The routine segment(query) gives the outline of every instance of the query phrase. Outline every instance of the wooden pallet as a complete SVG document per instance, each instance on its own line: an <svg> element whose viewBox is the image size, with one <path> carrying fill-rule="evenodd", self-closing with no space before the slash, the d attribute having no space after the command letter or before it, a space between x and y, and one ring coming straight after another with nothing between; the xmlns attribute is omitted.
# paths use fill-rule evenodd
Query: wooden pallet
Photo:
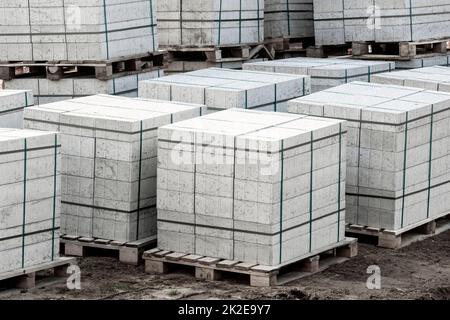
<svg viewBox="0 0 450 320"><path fill-rule="evenodd" d="M317 45L315 46L311 46L306 49L306 55L307 57L316 58L326 58L330 56L344 56L348 54L349 54L350 49L350 45L341 45L331 46Z"/></svg>
<svg viewBox="0 0 450 320"><path fill-rule="evenodd" d="M35 287L36 283L36 273L43 271L49 270L53 270L53 275L56 277L67 277L67 267L76 263L76 258L60 257L54 261L41 264L36 266L30 267L25 268L0 274L0 286L5 288L9 288L30 289Z"/></svg>
<svg viewBox="0 0 450 320"><path fill-rule="evenodd" d="M194 268L196 278L207 280L221 280L224 274L233 275L245 275L249 276L251 286L262 287L280 285L305 277L324 270L330 266L341 263L357 255L357 240L353 238L346 238L346 239L321 251L315 251L301 257L293 261L276 266L266 266L253 263L249 263L238 261L233 261L210 257L206 257L198 255L161 250L157 248L144 252L145 267L146 273L161 274L170 272L173 267L182 266L190 268Z"/></svg>
<svg viewBox="0 0 450 320"><path fill-rule="evenodd" d="M135 265L139 265L142 261L142 254L144 251L155 247L157 241L155 236L131 242L124 242L94 238L83 237L67 235L62 235L60 240L61 246L61 252L68 256L83 257L87 256L94 251L104 251L109 254L112 251L118 253L119 261L126 264Z"/></svg>
<svg viewBox="0 0 450 320"><path fill-rule="evenodd" d="M311 47L309 46L314 46L314 37L281 37L279 38L267 39L265 42L268 47L274 49L276 53L293 53L306 52L306 48Z"/></svg>
<svg viewBox="0 0 450 320"><path fill-rule="evenodd" d="M8 62L0 62L0 79L5 80L9 80L22 77L33 76L46 76L47 79L56 81L65 78L77 76L92 76L100 80L108 80L116 78L160 69L164 67L164 58L167 53L161 52L148 53L141 55L137 55L102 61L50 61L16 62L12 61Z"/></svg>
<svg viewBox="0 0 450 320"><path fill-rule="evenodd" d="M404 247L414 242L420 241L450 229L450 213L439 217L427 219L416 223L398 230L389 230L353 224L348 224L346 227L346 234L350 236L362 237L373 237L377 239L378 246L391 249L396 249Z"/></svg>
<svg viewBox="0 0 450 320"><path fill-rule="evenodd" d="M423 58L447 54L447 48L449 39L441 39L437 40L432 40L416 42L379 43L361 42L352 42L352 55L361 59L380 60L409 60L419 58Z"/></svg>
<svg viewBox="0 0 450 320"><path fill-rule="evenodd" d="M254 44L225 45L215 46L175 46L165 47L165 49L168 53L168 62L173 61L204 61L216 63L225 63L249 60L255 58L263 58L274 59L274 52L261 43Z"/></svg>

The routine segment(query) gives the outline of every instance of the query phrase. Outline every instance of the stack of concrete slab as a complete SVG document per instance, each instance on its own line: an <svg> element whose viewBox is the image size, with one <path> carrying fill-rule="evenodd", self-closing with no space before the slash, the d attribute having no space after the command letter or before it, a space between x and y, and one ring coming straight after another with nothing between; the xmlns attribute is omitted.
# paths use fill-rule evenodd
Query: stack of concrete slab
<svg viewBox="0 0 450 320"><path fill-rule="evenodd" d="M60 132L62 148L62 232L70 235L90 237L126 242L147 238L156 234L156 173L157 151L157 130L159 126L201 115L203 106L159 101L152 101L105 95L97 95L25 109L25 127L42 130L54 130Z"/></svg>
<svg viewBox="0 0 450 320"><path fill-rule="evenodd" d="M33 266L52 261L58 258L59 250L60 200L60 142L56 133L38 131L0 128L0 258L0 274Z"/></svg>
<svg viewBox="0 0 450 320"><path fill-rule="evenodd" d="M328 250L344 239L345 202L344 198L346 129L343 121L298 115L237 109L231 109L159 128L158 136L158 248L163 249L225 259L275 266L295 261L313 252Z"/></svg>
<svg viewBox="0 0 450 320"><path fill-rule="evenodd" d="M97 79L94 77L75 77L65 78L57 81L53 81L46 78L35 78L25 77L4 81L4 85L5 89L27 89L33 91L36 105L56 102L86 96L98 94L110 94L131 97L138 97L138 81L156 78L164 74L162 70L153 71L120 77L105 81Z"/></svg>
<svg viewBox="0 0 450 320"><path fill-rule="evenodd" d="M156 5L154 0L116 0L112 1L98 0L46 0L32 1L2 0L0 4L0 61L82 61L91 60L95 61L104 60L156 51L158 47L156 28Z"/></svg>
<svg viewBox="0 0 450 320"><path fill-rule="evenodd" d="M373 82L385 84L390 84L420 88L437 91L450 92L450 67L445 67L438 66L434 67L430 67L396 72L388 74L381 74L373 77Z"/></svg>
<svg viewBox="0 0 450 320"><path fill-rule="evenodd" d="M265 36L266 39L281 38L303 38L314 37L313 3L313 0L265 0L264 16Z"/></svg>
<svg viewBox="0 0 450 320"><path fill-rule="evenodd" d="M139 96L145 98L158 99L191 103L205 104L210 112L233 108L255 109L267 111L286 111L287 101L294 98L309 94L311 90L311 80L309 76L271 73L263 72L211 68L177 75L173 75L151 80L139 82Z"/></svg>
<svg viewBox="0 0 450 320"><path fill-rule="evenodd" d="M248 70L283 73L302 75L307 75L311 76L311 81L312 93L323 90L353 81L365 81L370 82L373 75L380 73L389 72L395 69L395 63L382 61L362 61L351 59L334 59L336 58L323 59L299 57L272 61L248 63L244 64L243 69Z"/></svg>
<svg viewBox="0 0 450 320"><path fill-rule="evenodd" d="M414 69L435 66L450 66L450 53L446 55L437 55L426 57L416 58L409 60L402 60L396 61L396 70L401 70Z"/></svg>
<svg viewBox="0 0 450 320"><path fill-rule="evenodd" d="M23 112L24 108L28 107L33 105L33 95L31 91L19 90L0 90L0 128L16 128L21 129L23 126Z"/></svg>
<svg viewBox="0 0 450 320"><path fill-rule="evenodd" d="M339 45L348 42L368 41L384 43L388 42L419 41L446 38L450 38L450 28L448 13L450 9L450 0L419 0L415 1L395 0L384 1L362 0L314 0L314 20L316 44L321 45Z"/></svg>
<svg viewBox="0 0 450 320"><path fill-rule="evenodd" d="M291 101L289 105L289 112L348 120L347 176L346 197L347 223L391 230L399 230L430 218L436 218L450 213L450 169L450 94L414 88L372 83L354 82Z"/></svg>
<svg viewBox="0 0 450 320"><path fill-rule="evenodd" d="M187 1L173 0L166 0L157 2L158 31L161 46L214 46L259 43L264 41L264 0L244 0L238 1L218 0Z"/></svg>

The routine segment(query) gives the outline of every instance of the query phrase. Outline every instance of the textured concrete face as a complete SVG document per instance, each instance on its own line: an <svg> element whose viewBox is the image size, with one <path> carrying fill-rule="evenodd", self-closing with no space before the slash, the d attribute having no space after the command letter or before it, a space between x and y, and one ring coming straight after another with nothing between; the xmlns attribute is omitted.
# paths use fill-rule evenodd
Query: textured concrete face
<svg viewBox="0 0 450 320"><path fill-rule="evenodd" d="M401 71L390 74L381 74L374 77L373 81L377 83L388 84L413 87L450 93L450 67L435 66L437 67L431 67Z"/></svg>
<svg viewBox="0 0 450 320"><path fill-rule="evenodd" d="M289 112L348 120L347 175L347 209L346 222L367 226L396 230L432 217L438 217L450 211L450 202L446 200L450 195L450 171L448 165L450 161L450 94L408 87L382 84L355 82L290 101L288 106Z"/></svg>
<svg viewBox="0 0 450 320"><path fill-rule="evenodd" d="M351 59L346 59L326 58L328 59L306 58L301 57L299 58L293 58L271 61L247 63L243 65L243 70L249 70L267 72L272 72L302 75L309 75L311 79L312 92L316 92L354 81L365 81L370 82L373 75L381 73L393 71L395 68L395 62L375 61L363 61Z"/></svg>
<svg viewBox="0 0 450 320"><path fill-rule="evenodd" d="M157 2L157 12L159 39L161 46L197 46L220 45L233 45L249 43L258 43L264 41L264 0L231 1L219 0L187 1L181 3L179 0L166 0Z"/></svg>
<svg viewBox="0 0 450 320"><path fill-rule="evenodd" d="M145 98L160 99L183 102L205 104L210 112L233 108L255 109L267 111L285 111L288 100L310 93L311 84L309 76L281 74L262 72L211 68L178 75L174 75L146 81L140 81L139 86L139 96Z"/></svg>
<svg viewBox="0 0 450 320"><path fill-rule="evenodd" d="M412 1L396 0L382 1L364 0L314 0L314 21L316 44L321 45L337 45L357 41L392 42L429 40L450 37L450 26L447 15L450 8L450 0L424 0Z"/></svg>
<svg viewBox="0 0 450 320"><path fill-rule="evenodd" d="M56 133L38 131L0 128L0 251L0 274L6 272L28 267L51 261L58 258L59 250L60 201L60 171L61 167L60 154L60 142Z"/></svg>
<svg viewBox="0 0 450 320"><path fill-rule="evenodd" d="M284 37L290 37L294 38L299 37L314 37L313 0L292 0L288 1L282 0L265 0L265 5L264 26L266 39Z"/></svg>
<svg viewBox="0 0 450 320"><path fill-rule="evenodd" d="M0 90L0 128L17 128L19 129L23 128L23 112L24 108L31 106L34 104L32 91L18 90Z"/></svg>
<svg viewBox="0 0 450 320"><path fill-rule="evenodd" d="M20 78L4 81L5 88L15 90L25 89L33 91L36 105L44 104L67 100L87 96L98 94L109 94L130 97L137 97L138 93L138 82L159 77L163 75L163 70L155 70L155 71L120 77L110 80L104 81L93 78L77 77L62 79L58 81L54 81L43 78Z"/></svg>
<svg viewBox="0 0 450 320"><path fill-rule="evenodd" d="M61 61L106 60L120 57L157 51L158 47L156 20L156 3L152 0L127 0L109 1L97 0L82 1L72 0L56 0L28 1L2 0L0 4L0 61Z"/></svg>
<svg viewBox="0 0 450 320"><path fill-rule="evenodd" d="M98 95L25 109L25 127L43 130L56 130L60 132L62 148L62 231L67 234L123 241L132 241L156 235L156 176L157 154L157 127L198 116L204 111L203 106L102 95Z"/></svg>
<svg viewBox="0 0 450 320"><path fill-rule="evenodd" d="M427 67L438 66L445 66L449 67L450 65L450 54L446 55L438 55L431 57L418 58L407 61L396 61L396 70L402 70L415 69Z"/></svg>
<svg viewBox="0 0 450 320"><path fill-rule="evenodd" d="M345 161L346 131L343 121L282 113L231 109L160 128L158 132L158 247L162 249L269 265L277 265L295 260L311 252L339 242L344 236L345 204Z"/></svg>

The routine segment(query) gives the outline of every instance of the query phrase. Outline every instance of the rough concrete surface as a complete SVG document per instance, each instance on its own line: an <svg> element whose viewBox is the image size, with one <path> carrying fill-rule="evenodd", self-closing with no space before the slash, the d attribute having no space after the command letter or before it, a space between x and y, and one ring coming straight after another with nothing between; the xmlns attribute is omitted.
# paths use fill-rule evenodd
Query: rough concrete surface
<svg viewBox="0 0 450 320"><path fill-rule="evenodd" d="M342 264L334 266L321 273L279 287L269 288L252 288L247 286L245 280L230 280L218 282L208 282L197 280L187 273L175 273L159 276L145 274L143 265L137 268L119 263L115 258L93 257L83 259L80 264L82 272L82 290L70 291L66 288L64 279L43 281L37 288L29 291L11 290L0 290L0 299L201 299L297 299L301 300L310 299L450 299L450 258L448 254L450 247L450 230L439 235L398 250L381 249L370 244L361 244L358 256ZM367 267L375 264L381 267L381 290L368 290L365 285L368 275L366 273Z"/></svg>

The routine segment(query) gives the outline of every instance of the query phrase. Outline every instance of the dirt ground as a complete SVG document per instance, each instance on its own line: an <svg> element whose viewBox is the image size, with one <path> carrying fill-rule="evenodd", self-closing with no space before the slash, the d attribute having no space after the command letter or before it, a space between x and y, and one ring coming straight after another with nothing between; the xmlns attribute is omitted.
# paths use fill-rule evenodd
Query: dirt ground
<svg viewBox="0 0 450 320"><path fill-rule="evenodd" d="M178 272L165 275L145 275L143 266L137 267L127 266L110 257L93 257L83 258L79 264L82 274L82 289L71 291L66 288L65 281L60 279L44 280L35 289L26 291L14 290L0 291L0 299L198 299L202 300L207 299L450 299L450 230L439 235L397 250L382 249L368 244L360 244L358 256L341 264L333 266L323 272L295 281L283 286L268 288L252 288L247 285L245 279L210 282L195 279L187 272ZM369 276L366 272L369 265L378 265L381 270L381 290L367 290L366 281Z"/></svg>

